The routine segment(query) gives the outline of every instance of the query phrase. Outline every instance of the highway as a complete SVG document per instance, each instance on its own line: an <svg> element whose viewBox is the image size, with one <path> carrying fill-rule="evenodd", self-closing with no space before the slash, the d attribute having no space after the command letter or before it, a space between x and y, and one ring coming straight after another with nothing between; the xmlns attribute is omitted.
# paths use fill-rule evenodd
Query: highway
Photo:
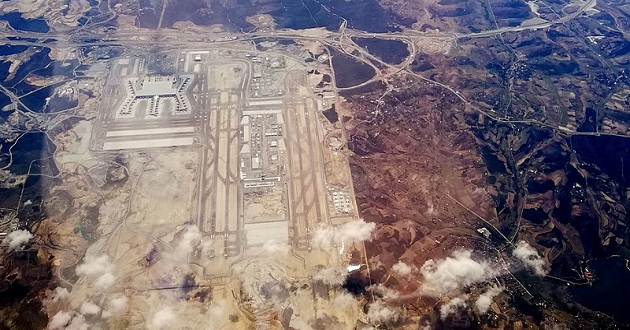
<svg viewBox="0 0 630 330"><path fill-rule="evenodd" d="M338 48L343 52L345 46L358 50L365 57L374 60L374 56L355 44L351 39L355 37L395 40L407 43L412 49L411 55L407 61L397 67L397 72L407 69L415 54L415 44L434 39L446 42L469 38L486 38L508 32L516 32L541 29L557 24L563 24L576 17L595 5L596 0L589 0L574 12L552 21L522 26L498 28L474 33L454 33L450 31L440 32L422 32L411 30L405 30L401 32L371 33L347 28L345 23L341 25L339 31L332 31L321 29L285 30L242 32L221 32L205 33L202 26L186 30L165 29L153 30L139 28L134 31L110 31L104 32L95 30L83 29L79 32L72 34L23 32L14 30L8 27L4 31L0 31L0 38L6 44L16 45L70 47L107 46L153 46L157 44L168 46L185 46L189 48L196 48L207 47L212 44L228 50L236 41L245 41L249 42L262 38L280 38L310 40L321 42L328 46ZM449 90L461 99L465 101L459 93L447 86L414 74L420 78L439 85ZM369 60L357 58L365 63L374 66ZM23 39L15 40L16 36Z"/></svg>
<svg viewBox="0 0 630 330"><path fill-rule="evenodd" d="M75 34L43 33L16 31L7 27L4 31L0 31L0 38L5 44L50 47L125 46L152 46L157 45L192 48L207 48L210 44L225 50L248 51L242 47L237 47L236 41L252 41L257 39L270 37L294 39L316 40L330 47L337 48L360 61L374 67L374 60L390 70L386 75L377 70L377 74L373 79L360 85L343 89L356 88L377 80L386 82L388 77L401 72L411 75L430 84L444 88L460 99L470 108L499 122L530 124L545 126L569 135L588 134L569 131L534 120L520 120L514 121L498 118L491 113L473 106L460 92L445 84L425 77L409 69L409 65L415 56L415 44L433 39L447 42L468 38L486 38L508 32L517 32L545 28L555 24L562 24L577 17L596 4L596 0L589 0L573 13L560 17L556 20L523 26L498 28L480 32L466 34L447 32L434 32L428 33L410 30L400 32L378 33L371 33L347 28L345 23L341 25L339 31L332 31L321 29L287 30L270 31L201 33L203 26L190 30L158 29L160 30L138 29L134 31L110 31L106 33L84 29ZM382 61L354 43L353 37L389 39L407 43L410 48L410 57L400 65L392 65ZM8 91L3 89L6 95L12 96ZM23 38L31 40L14 39L15 37ZM358 51L358 55L350 53ZM191 121L191 125L197 124ZM346 47L349 51L345 52Z"/></svg>
<svg viewBox="0 0 630 330"><path fill-rule="evenodd" d="M580 15L585 11L595 5L596 0L589 0L574 12L552 21L522 26L499 28L480 32L464 34L449 32L422 32L411 30L406 30L401 32L371 33L347 28L347 23L343 23L338 31L332 31L321 29L286 30L242 32L222 32L204 33L202 26L186 30L165 29L153 30L139 28L134 31L110 31L104 32L85 29L73 34L41 33L17 31L7 27L5 31L0 31L0 38L6 44L13 45L71 47L106 46L153 46L157 44L165 46L195 48L203 48L213 45L219 46L223 49L246 50L242 48L234 48L235 42L240 41L250 42L262 38L277 38L298 39L318 41L328 46L337 48L346 53L344 46L360 52L359 56L351 55L374 68L373 60L390 68L397 69L390 75L403 71L425 81L439 86L448 90L467 104L470 104L460 93L449 86L422 76L410 70L409 66L415 55L415 44L434 39L454 43L457 39L490 37L508 32L515 32L545 28L555 24L562 24ZM378 59L351 41L353 37L386 39L391 40L396 40L407 43L410 48L410 57L400 65L393 66ZM384 78L378 75L370 81L363 84ZM492 118L491 114L483 113Z"/></svg>
<svg viewBox="0 0 630 330"><path fill-rule="evenodd" d="M249 41L261 38L309 39L333 43L346 37L376 38L413 42L434 38L451 40L467 38L480 38L489 37L508 32L516 32L541 29L557 24L562 24L577 17L596 4L596 0L589 0L575 12L559 18L557 20L522 26L497 28L490 30L472 33L454 33L450 31L440 32L422 32L411 30L405 30L401 32L374 33L346 28L346 24L341 25L339 31L332 31L321 29L288 30L241 32L218 32L208 33L199 28L188 30L163 29L153 30L139 28L135 31L111 31L103 32L84 29L76 33L42 33L18 31L9 28L0 32L0 36L5 44L21 45L58 46L90 46L119 45L123 46L164 44L179 45L202 45L210 43L230 43L236 41ZM14 40L15 37L33 39L38 39L38 41Z"/></svg>
<svg viewBox="0 0 630 330"><path fill-rule="evenodd" d="M547 22L543 22L536 24L522 26L510 27L499 28L492 30L484 31L475 33L463 34L456 34L457 39L470 38L478 38L489 37L508 32L517 32L529 30L535 30L549 27L553 25L563 24L577 17L590 8L591 8L596 4L596 0L589 0L584 4L575 12L562 17L556 20Z"/></svg>

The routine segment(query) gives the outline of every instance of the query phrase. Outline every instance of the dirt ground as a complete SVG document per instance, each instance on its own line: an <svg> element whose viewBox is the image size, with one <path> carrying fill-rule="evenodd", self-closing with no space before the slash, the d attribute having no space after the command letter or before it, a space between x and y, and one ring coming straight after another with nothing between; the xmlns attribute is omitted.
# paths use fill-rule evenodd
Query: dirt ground
<svg viewBox="0 0 630 330"><path fill-rule="evenodd" d="M370 278L375 283L386 282L392 275L391 266L400 260L419 267L429 259L442 259L459 247L469 246L481 238L475 229L497 223L494 211L494 203L484 188L486 171L481 158L476 151L474 137L470 134L461 117L464 106L455 100L446 102L435 96L436 91L429 88L416 81L413 87L391 93L378 108L373 101L381 97L383 90L355 97L349 96L343 106L345 113L350 113L342 119L349 136L349 149L353 152L350 163L360 214L365 220L377 223L375 241L366 243L367 253L371 266ZM403 285L399 289L409 291L414 289Z"/></svg>

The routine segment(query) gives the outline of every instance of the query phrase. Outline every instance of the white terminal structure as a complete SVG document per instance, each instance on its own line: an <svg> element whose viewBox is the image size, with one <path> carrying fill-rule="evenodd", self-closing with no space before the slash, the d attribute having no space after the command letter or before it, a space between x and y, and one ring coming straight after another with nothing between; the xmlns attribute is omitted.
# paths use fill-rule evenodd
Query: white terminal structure
<svg viewBox="0 0 630 330"><path fill-rule="evenodd" d="M182 75L177 77L171 76L151 76L142 78L134 77L125 79L124 84L126 96L119 108L117 112L117 117L133 117L141 102L148 102L146 109L148 115L154 117L160 117L167 105L171 110L171 115L184 114L190 114L191 106L187 96L188 89L194 77L193 75Z"/></svg>

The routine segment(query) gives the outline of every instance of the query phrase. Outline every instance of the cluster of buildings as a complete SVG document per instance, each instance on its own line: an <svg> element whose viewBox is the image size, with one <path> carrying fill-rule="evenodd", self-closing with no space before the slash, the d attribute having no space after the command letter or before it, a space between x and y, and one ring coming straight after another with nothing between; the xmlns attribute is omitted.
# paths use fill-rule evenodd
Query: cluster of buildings
<svg viewBox="0 0 630 330"><path fill-rule="evenodd" d="M142 108L146 109L148 115L154 117L160 117L166 107L170 108L173 114L191 113L191 106L186 96L186 93L193 79L193 75L184 75L175 77L161 76L153 76L142 78L134 77L125 79L124 88L125 86L126 97L123 101L117 112L117 117L133 117L136 111L143 103Z"/></svg>
<svg viewBox="0 0 630 330"><path fill-rule="evenodd" d="M333 206L336 212L336 213L340 213L347 214L352 210L350 194L346 191L332 191L333 201Z"/></svg>
<svg viewBox="0 0 630 330"><path fill-rule="evenodd" d="M240 176L244 183L245 188L258 188L275 186L280 180L280 168L284 161L278 158L283 155L286 149L283 137L282 127L283 123L282 114L269 111L270 113L251 111L241 119L241 130L242 134L241 139L242 145L240 153L241 159Z"/></svg>

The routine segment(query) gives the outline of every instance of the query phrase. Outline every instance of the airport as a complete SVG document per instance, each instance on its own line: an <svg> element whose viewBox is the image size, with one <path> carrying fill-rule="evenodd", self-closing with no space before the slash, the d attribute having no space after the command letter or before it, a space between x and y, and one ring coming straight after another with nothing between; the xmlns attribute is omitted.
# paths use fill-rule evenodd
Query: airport
<svg viewBox="0 0 630 330"><path fill-rule="evenodd" d="M91 151L103 158L113 158L128 155L135 157L158 155L165 160L152 179L156 185L148 190L159 189L161 178L167 179L171 173L187 173L174 190L166 191L173 183L164 181L161 196L183 196L186 207L173 203L171 208L188 217L183 223L193 225L201 232L203 242L187 259L197 276L212 284L216 290L237 290L233 286L234 270L251 268L263 249L273 246L286 246L291 251L280 262L293 271L283 276L307 278L314 268L343 263L338 255L331 262L329 252L314 251L311 242L315 229L322 226L334 226L359 219L347 162L324 160L338 150L325 143L326 119L322 113L323 104L331 104L333 99L328 91L326 102L309 86L308 73L303 63L286 55L227 50L179 50L172 56L176 70L168 75L151 72L148 68L147 59L141 56L127 56L116 61L105 84L102 106L92 134ZM159 232L177 231L181 227L182 220L160 223ZM347 174L345 182L327 180L331 172ZM146 255L142 264L149 265L152 258Z"/></svg>

